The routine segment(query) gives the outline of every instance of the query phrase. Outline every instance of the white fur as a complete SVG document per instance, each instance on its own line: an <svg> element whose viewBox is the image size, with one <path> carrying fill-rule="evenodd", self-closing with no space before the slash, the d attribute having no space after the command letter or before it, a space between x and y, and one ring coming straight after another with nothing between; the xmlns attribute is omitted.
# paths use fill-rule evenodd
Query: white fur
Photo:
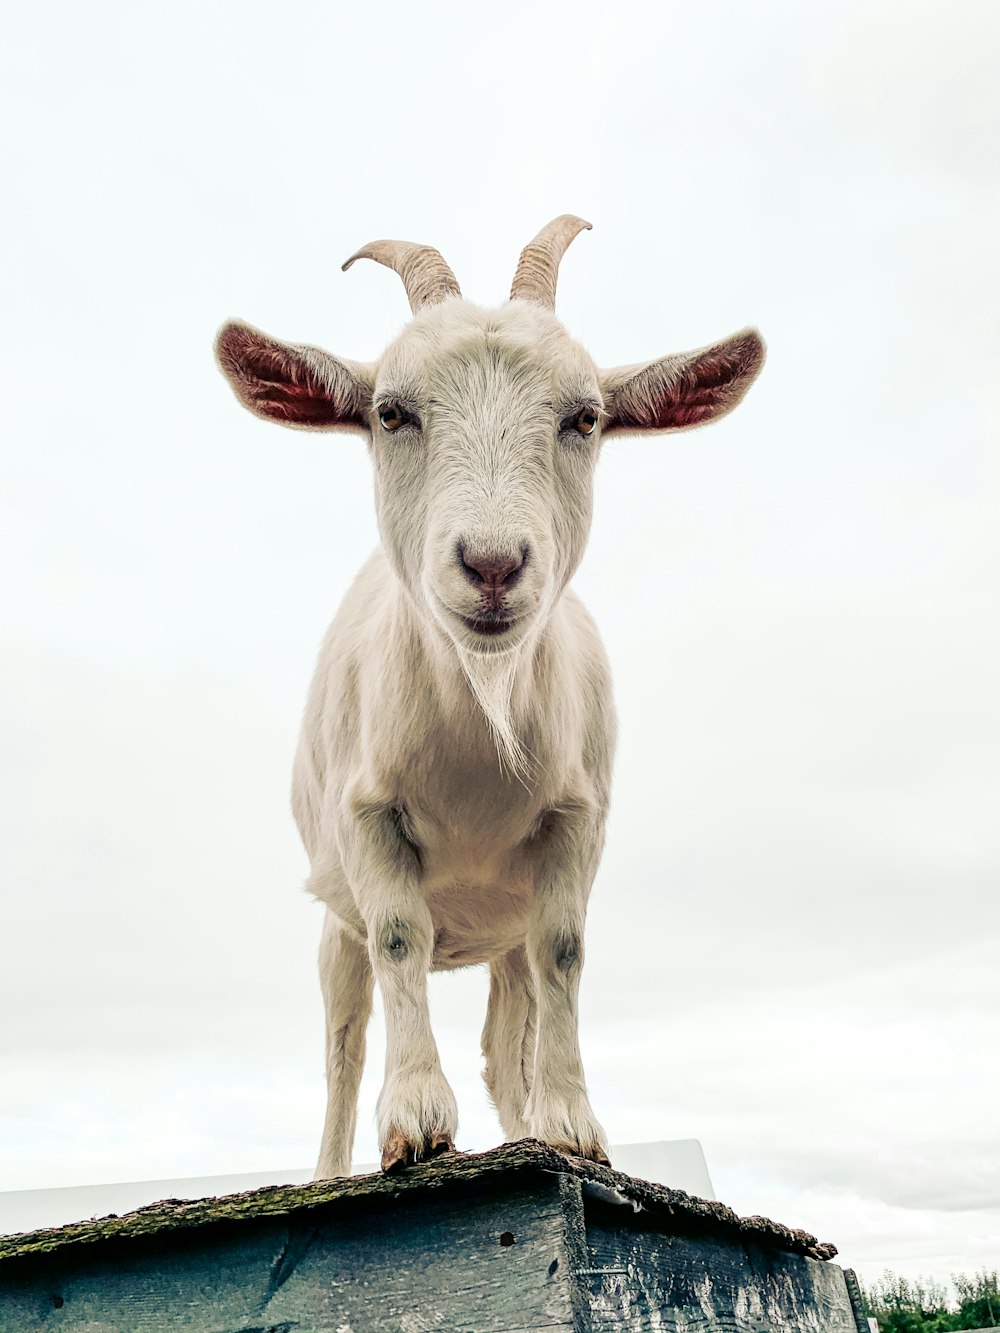
<svg viewBox="0 0 1000 1333"><path fill-rule="evenodd" d="M259 414L297 426L318 424L300 405L304 396L328 413L322 423L362 431L369 440L382 545L363 567L325 637L310 692L294 769L293 809L312 867L307 887L327 907L319 961L327 1018L328 1108L316 1175L348 1174L373 981L381 987L387 1027L386 1072L377 1112L380 1144L391 1162L413 1159L455 1140L457 1105L441 1070L427 1005L427 971L486 963L492 975L484 1036L485 1078L507 1138L533 1135L576 1154L602 1158L606 1139L589 1106L578 1043L577 1008L586 906L605 835L615 729L608 665L595 626L567 585L584 552L590 524L593 474L603 429L676 429L731 409L759 368L763 348L747 334L703 352L602 375L549 311L521 299L487 312L454 297L423 308L374 367L275 342L241 324L220 333L219 359L242 401ZM456 550L481 554L529 552L505 599L515 624L502 635L486 637L467 625L482 603ZM378 413L388 403L403 404L420 425L387 432ZM573 426L581 408L594 409L602 426L587 437ZM738 367L719 389L719 365Z"/></svg>

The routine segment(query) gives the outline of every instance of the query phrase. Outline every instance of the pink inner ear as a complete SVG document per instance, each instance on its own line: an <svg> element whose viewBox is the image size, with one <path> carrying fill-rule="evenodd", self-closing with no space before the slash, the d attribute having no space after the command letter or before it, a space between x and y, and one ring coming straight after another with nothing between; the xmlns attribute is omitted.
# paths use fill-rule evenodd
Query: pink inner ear
<svg viewBox="0 0 1000 1333"><path fill-rule="evenodd" d="M763 360L763 345L755 331L747 331L711 348L679 358L667 358L648 367L623 386L613 409L613 424L623 428L658 430L681 429L699 425L724 415L739 402L757 373Z"/></svg>
<svg viewBox="0 0 1000 1333"><path fill-rule="evenodd" d="M341 415L311 372L305 371L300 378L300 382L255 382L248 385L247 397L258 409L270 416L294 423L318 426L339 424Z"/></svg>
<svg viewBox="0 0 1000 1333"><path fill-rule="evenodd" d="M744 368L742 363L735 358L709 354L686 367L676 383L665 392L657 411L659 418L679 427L696 425L711 419L727 404L730 396L729 387L741 374Z"/></svg>
<svg viewBox="0 0 1000 1333"><path fill-rule="evenodd" d="M244 403L257 413L288 424L320 427L341 424L343 415L326 385L300 354L293 350L269 341L245 327L233 326L225 331L219 345L220 362Z"/></svg>
<svg viewBox="0 0 1000 1333"><path fill-rule="evenodd" d="M697 402L684 399L673 404L663 406L658 414L661 421L665 421L676 427L684 427L696 425L712 419L717 413L716 400Z"/></svg>

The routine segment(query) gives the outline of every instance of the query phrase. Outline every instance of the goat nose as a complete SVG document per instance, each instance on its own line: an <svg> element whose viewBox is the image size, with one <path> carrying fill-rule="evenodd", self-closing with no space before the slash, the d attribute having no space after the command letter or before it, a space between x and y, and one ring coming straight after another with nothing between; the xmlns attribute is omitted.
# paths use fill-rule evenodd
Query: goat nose
<svg viewBox="0 0 1000 1333"><path fill-rule="evenodd" d="M525 565L528 553L526 547L522 547L519 553L489 553L471 552L461 543L458 548L458 558L464 574L474 585L495 590L511 587L517 580Z"/></svg>

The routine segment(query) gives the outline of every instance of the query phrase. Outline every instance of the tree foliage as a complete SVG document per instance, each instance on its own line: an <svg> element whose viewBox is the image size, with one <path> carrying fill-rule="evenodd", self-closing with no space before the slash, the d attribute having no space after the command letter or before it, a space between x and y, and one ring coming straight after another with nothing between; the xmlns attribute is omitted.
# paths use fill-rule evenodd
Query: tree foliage
<svg viewBox="0 0 1000 1333"><path fill-rule="evenodd" d="M927 1279L909 1280L888 1270L875 1283L863 1290L866 1314L877 1319L880 1333L950 1333L954 1330L976 1330L1000 1327L1000 1296L997 1271L982 1270L970 1277L964 1273L952 1274L952 1282L957 1298L953 1298L943 1284Z"/></svg>
<svg viewBox="0 0 1000 1333"><path fill-rule="evenodd" d="M963 1274L955 1274L952 1279L959 1297L959 1316L965 1321L954 1326L959 1329L992 1328L1000 1326L1000 1296L997 1271L988 1272L982 1270L970 1278Z"/></svg>

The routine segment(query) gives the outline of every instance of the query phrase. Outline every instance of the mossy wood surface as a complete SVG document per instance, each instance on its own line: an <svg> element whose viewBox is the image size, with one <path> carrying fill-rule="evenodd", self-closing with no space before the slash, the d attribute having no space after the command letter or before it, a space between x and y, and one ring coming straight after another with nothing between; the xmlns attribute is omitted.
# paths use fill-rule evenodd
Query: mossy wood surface
<svg viewBox="0 0 1000 1333"><path fill-rule="evenodd" d="M187 1203L165 1201L125 1216L0 1239L0 1333L58 1329L137 1333L197 1330L209 1333L421 1333L425 1330L492 1333L567 1329L579 1333L662 1329L709 1333L855 1333L857 1325L842 1270L827 1261L836 1251L807 1234L758 1218L741 1219L725 1206L636 1180L527 1141L483 1154L449 1156L392 1177L373 1176L294 1187L270 1187L239 1195Z"/></svg>

